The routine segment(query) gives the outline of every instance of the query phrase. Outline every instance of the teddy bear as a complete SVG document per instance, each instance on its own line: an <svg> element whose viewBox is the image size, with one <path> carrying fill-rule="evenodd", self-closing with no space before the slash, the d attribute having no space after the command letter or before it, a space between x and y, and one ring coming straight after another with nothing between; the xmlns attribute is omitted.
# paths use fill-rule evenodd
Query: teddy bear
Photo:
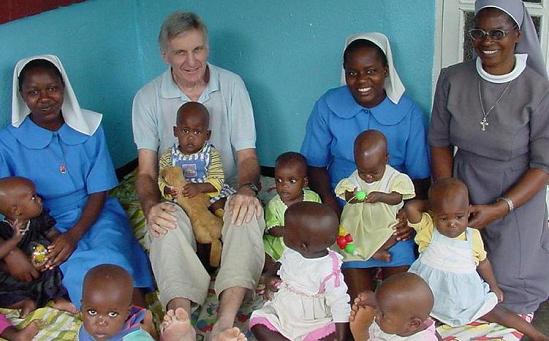
<svg viewBox="0 0 549 341"><path fill-rule="evenodd" d="M221 219L213 214L208 208L210 205L209 197L204 193L200 193L192 198L185 197L181 195L176 198L177 202L184 210L190 219L194 235L197 242L203 244L211 244L209 260L210 265L214 267L218 267L220 262L222 249L221 236L222 227L223 223ZM167 184L175 188L181 188L187 183L183 175L182 169L178 167L167 167L162 170L160 175Z"/></svg>

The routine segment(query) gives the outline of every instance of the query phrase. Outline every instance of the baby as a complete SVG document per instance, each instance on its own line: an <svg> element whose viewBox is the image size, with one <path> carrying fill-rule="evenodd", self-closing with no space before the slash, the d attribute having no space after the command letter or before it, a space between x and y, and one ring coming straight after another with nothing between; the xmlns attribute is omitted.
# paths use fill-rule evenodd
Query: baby
<svg viewBox="0 0 549 341"><path fill-rule="evenodd" d="M10 253L16 257L20 257L18 265L18 275L11 273L15 269L0 270L0 307L20 309L22 318L38 307L44 307L49 300L53 301L52 307L72 313L76 313L77 309L67 298L68 293L62 283L62 275L60 269L51 267L47 254L47 246L58 236L58 232L54 229L55 220L43 210L41 198L37 195L33 182L23 177L7 177L0 179L0 212L4 217L4 221L0 222L0 258L4 259ZM21 279L21 269L28 269Z"/></svg>
<svg viewBox="0 0 549 341"><path fill-rule="evenodd" d="M107 340L111 341L156 340L150 335L156 335L151 313L145 309L132 305L132 295L133 281L130 274L120 266L109 264L103 264L90 269L84 278L81 311L83 323L79 331L79 341L96 341ZM195 340L195 333L184 310L180 308L174 312L170 310L163 319L160 341L188 341ZM219 339L223 341L244 341L245 337L236 327L223 333Z"/></svg>
<svg viewBox="0 0 549 341"><path fill-rule="evenodd" d="M370 279L369 268L375 266L382 267L391 267L393 271L406 271L406 267L401 270L396 268L411 264L413 242L398 242L399 251L409 248L410 259L408 263L402 263L402 257L395 257L395 263L391 263L392 257L389 249L397 242L393 227L398 221L396 217L398 212L403 206L403 201L415 197L414 187L410 178L387 164L388 160L387 143L385 136L377 130L366 130L356 137L354 147L354 156L357 169L347 178L342 179L335 188L335 192L338 197L347 201L342 213L340 235L348 234L352 237L355 248L350 250L339 245L340 251L344 258L343 268L345 272L346 280L350 288L351 298L355 296L364 289L355 283L365 283Z"/></svg>
<svg viewBox="0 0 549 341"><path fill-rule="evenodd" d="M276 186L277 195L270 200L265 209L265 216L266 224L264 240L264 244L266 255L266 263L268 263L279 260L285 248L282 239L284 227L284 213L289 206L295 203L303 201L321 202L320 197L315 192L304 188L308 186L307 169L307 165L305 157L296 152L287 152L280 155L276 160L274 173Z"/></svg>
<svg viewBox="0 0 549 341"><path fill-rule="evenodd" d="M154 333L151 314L142 308L132 305L133 281L131 275L124 269L116 265L104 264L92 268L86 273L83 284L83 290L81 306L81 311L83 323L79 331L79 340L93 340L97 341L104 340L154 340L146 330Z"/></svg>
<svg viewBox="0 0 549 341"><path fill-rule="evenodd" d="M479 319L516 329L534 340L549 340L548 338L519 316L507 310L497 303L503 301L503 292L499 289L491 266L486 254L479 231L468 227L468 222L470 210L468 189L463 182L454 178L445 178L436 182L430 189L428 202L414 201L407 203L405 208L409 221L417 232L415 239L421 256L412 265L409 271L416 273L426 281L433 291L435 298L431 316L450 326L461 326ZM431 215L425 213L429 207Z"/></svg>
<svg viewBox="0 0 549 341"><path fill-rule="evenodd" d="M381 284L375 294L370 291L359 294L353 303L350 319L350 328L355 341L378 340L387 340L430 341L438 340L434 322L429 317L434 301L433 295L428 285L421 277L412 273L399 273L390 277Z"/></svg>
<svg viewBox="0 0 549 341"><path fill-rule="evenodd" d="M318 340L327 337L341 341L346 340L350 310L349 298L346 285L340 270L341 256L328 248L334 244L338 229L338 219L336 214L330 207L323 204L311 202L298 202L289 207L285 213L285 226L283 232L283 239L286 247L280 260L281 266L279 272L281 283L272 301L267 301L262 308L253 312L250 319L250 329L259 341L286 338L290 340Z"/></svg>
<svg viewBox="0 0 549 341"><path fill-rule="evenodd" d="M211 134L209 128L209 113L205 106L197 102L187 102L181 106L177 112L177 118L174 134L178 141L173 147L162 155L159 161L160 175L163 168L174 166L180 167L183 171L183 175L188 183L182 188L174 188L165 183L162 177L159 177L159 185L161 193L168 199L181 195L191 198L200 193L206 193L210 198L210 210L219 217L223 218L223 210L226 198L235 192L224 180L221 156L215 147L207 142Z"/></svg>

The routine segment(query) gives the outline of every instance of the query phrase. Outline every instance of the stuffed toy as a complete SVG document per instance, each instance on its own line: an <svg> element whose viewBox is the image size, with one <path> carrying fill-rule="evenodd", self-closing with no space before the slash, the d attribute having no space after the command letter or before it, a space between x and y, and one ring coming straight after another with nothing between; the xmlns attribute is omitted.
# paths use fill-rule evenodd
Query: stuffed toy
<svg viewBox="0 0 549 341"><path fill-rule="evenodd" d="M211 244L211 248L209 260L210 265L214 267L218 267L220 262L222 249L221 236L222 227L223 223L221 219L213 214L208 208L210 205L209 197L204 193L200 193L194 197L190 198L181 195L176 198L177 202L184 210L188 216L191 222L194 235L197 242L203 244ZM165 181L169 185L175 188L181 188L187 183L183 175L182 169L178 167L167 167L161 171L160 175Z"/></svg>

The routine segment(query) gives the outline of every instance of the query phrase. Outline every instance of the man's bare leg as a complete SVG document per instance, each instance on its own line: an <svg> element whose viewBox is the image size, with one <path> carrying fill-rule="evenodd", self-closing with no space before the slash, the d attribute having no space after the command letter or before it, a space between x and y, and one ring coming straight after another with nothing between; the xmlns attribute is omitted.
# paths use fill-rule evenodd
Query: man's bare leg
<svg viewBox="0 0 549 341"><path fill-rule="evenodd" d="M189 317L191 314L191 301L188 299L181 297L175 297L168 302L166 309L166 311L170 311L171 310L175 312L177 308L183 308Z"/></svg>
<svg viewBox="0 0 549 341"><path fill-rule="evenodd" d="M211 332L211 340L218 340L217 336L224 331L232 328L238 311L243 301L248 289L240 287L232 287L223 291L220 296L220 301L217 321L214 325Z"/></svg>

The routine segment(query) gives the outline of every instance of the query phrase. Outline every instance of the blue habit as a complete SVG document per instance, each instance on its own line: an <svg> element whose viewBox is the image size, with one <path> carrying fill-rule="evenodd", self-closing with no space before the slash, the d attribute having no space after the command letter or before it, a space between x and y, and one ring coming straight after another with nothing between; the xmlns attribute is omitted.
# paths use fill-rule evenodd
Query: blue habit
<svg viewBox="0 0 549 341"><path fill-rule="evenodd" d="M38 193L43 198L43 202L57 222L56 229L63 233L71 229L79 219L90 194L110 190L118 184L101 125L91 137L78 132L65 124L58 130L54 132L38 127L28 116L18 129L10 125L0 131L0 177L13 176L22 176L34 181ZM73 253L60 267L64 276L63 283L67 289L72 303L79 307L82 293L83 278L89 269L99 264L113 264L121 266L132 275L135 288L153 288L153 280L147 256L133 235L127 216L117 200L108 197L96 221L82 237Z"/></svg>

